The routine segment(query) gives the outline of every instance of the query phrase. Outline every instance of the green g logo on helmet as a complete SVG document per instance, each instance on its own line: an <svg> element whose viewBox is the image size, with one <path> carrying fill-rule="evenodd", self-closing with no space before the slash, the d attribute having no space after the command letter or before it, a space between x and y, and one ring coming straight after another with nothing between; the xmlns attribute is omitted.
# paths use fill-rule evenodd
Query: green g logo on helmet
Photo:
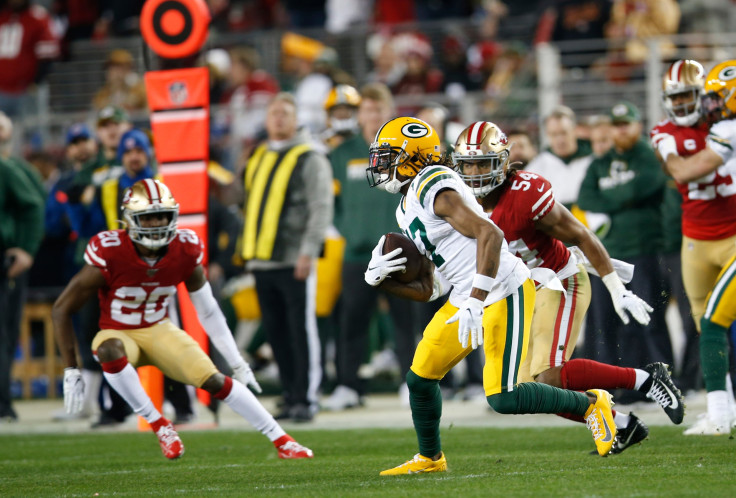
<svg viewBox="0 0 736 498"><path fill-rule="evenodd" d="M718 77L721 81L729 81L736 78L736 66L727 66L720 70Z"/></svg>
<svg viewBox="0 0 736 498"><path fill-rule="evenodd" d="M410 138L419 138L428 135L429 131L427 127L420 123L412 122L404 125L401 129L402 134Z"/></svg>

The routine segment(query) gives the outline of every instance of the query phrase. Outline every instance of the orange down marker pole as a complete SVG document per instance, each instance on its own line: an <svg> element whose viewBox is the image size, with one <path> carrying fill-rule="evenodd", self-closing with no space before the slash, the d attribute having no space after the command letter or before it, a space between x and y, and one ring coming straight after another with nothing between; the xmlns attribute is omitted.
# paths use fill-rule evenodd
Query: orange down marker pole
<svg viewBox="0 0 736 498"><path fill-rule="evenodd" d="M209 76L207 68L187 68L183 69L145 72L145 79L155 151L160 173L180 206L178 227L194 230L206 246L202 265L207 266L207 228L209 121ZM204 0L147 0L141 14L141 30L145 41L153 51L163 58L172 59L187 57L197 53L206 40L210 18L208 9ZM208 338L197 317L184 285L180 284L177 289L182 326L208 353ZM160 411L163 404L163 375L152 366L138 371L144 387ZM210 403L210 394L198 389L198 399L206 405ZM139 430L150 428L145 421L139 417Z"/></svg>

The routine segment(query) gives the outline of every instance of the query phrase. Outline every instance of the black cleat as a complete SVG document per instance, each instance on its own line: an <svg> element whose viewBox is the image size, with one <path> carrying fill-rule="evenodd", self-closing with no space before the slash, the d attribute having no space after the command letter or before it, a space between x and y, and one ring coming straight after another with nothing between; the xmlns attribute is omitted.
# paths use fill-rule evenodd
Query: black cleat
<svg viewBox="0 0 736 498"><path fill-rule="evenodd" d="M630 420L626 428L618 429L617 438L610 453L613 454L619 454L629 447L635 444L639 444L648 437L649 431L648 427L636 416L632 413L630 413Z"/></svg>
<svg viewBox="0 0 736 498"><path fill-rule="evenodd" d="M672 381L667 365L660 362L647 365L644 369L650 374L650 378L644 384L642 388L648 385L646 396L659 404L674 424L678 424L682 423L684 416L684 407L682 394Z"/></svg>

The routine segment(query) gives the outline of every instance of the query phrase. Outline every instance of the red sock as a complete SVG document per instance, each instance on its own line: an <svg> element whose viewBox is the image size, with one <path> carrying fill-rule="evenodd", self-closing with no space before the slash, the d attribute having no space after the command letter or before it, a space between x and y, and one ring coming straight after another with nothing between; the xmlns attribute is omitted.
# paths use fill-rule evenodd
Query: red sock
<svg viewBox="0 0 736 498"><path fill-rule="evenodd" d="M215 398L221 400L225 400L232 390L233 382L231 377L225 376L224 384L221 390L214 394Z"/></svg>
<svg viewBox="0 0 736 498"><path fill-rule="evenodd" d="M595 388L606 389L614 389L618 388L629 389L634 389L636 377L635 370L631 368L618 367L586 359L574 359L565 363L560 371L562 386L566 389L577 390L581 391Z"/></svg>
<svg viewBox="0 0 736 498"><path fill-rule="evenodd" d="M285 434L273 442L274 446L277 448L290 441L294 441L294 440L290 435L286 434Z"/></svg>
<svg viewBox="0 0 736 498"><path fill-rule="evenodd" d="M103 371L112 374L117 373L123 370L128 363L127 356L122 356L122 357L112 361L106 362L101 363L101 367Z"/></svg>

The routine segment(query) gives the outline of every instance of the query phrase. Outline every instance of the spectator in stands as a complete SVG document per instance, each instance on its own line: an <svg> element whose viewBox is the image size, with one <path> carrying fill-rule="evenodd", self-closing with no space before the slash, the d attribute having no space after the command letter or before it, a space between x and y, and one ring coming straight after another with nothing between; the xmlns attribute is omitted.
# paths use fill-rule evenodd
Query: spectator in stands
<svg viewBox="0 0 736 498"><path fill-rule="evenodd" d="M94 109L99 110L108 105L117 106L129 111L143 110L147 108L147 102L145 86L139 74L135 72L133 55L128 51L123 49L115 49L109 53L105 63L105 84L96 93L92 102Z"/></svg>
<svg viewBox="0 0 736 498"><path fill-rule="evenodd" d="M48 12L40 5L31 4L30 0L8 0L0 10L0 110L13 117L20 115L26 105L26 95L29 90L44 79L50 67L51 61L59 55L59 40L54 32Z"/></svg>
<svg viewBox="0 0 736 498"><path fill-rule="evenodd" d="M650 322L646 327L634 322L622 325L600 280L593 280L592 298L586 330L585 357L618 366L632 367L659 361L672 364L672 349L664 317L665 306L662 297L662 285L658 268L658 257L662 242L661 212L666 178L648 141L643 138L640 112L632 103L621 102L612 107L610 116L614 129L614 146L604 156L594 159L590 165L580 190L578 201L580 208L610 216L610 230L600 239L612 257L634 264L636 269L629 288L653 307Z"/></svg>
<svg viewBox="0 0 736 498"><path fill-rule="evenodd" d="M224 97L225 91L228 90L228 78L231 73L232 64L230 55L228 51L220 48L208 50L204 57L204 64L209 68L209 93L210 103L213 105L220 103Z"/></svg>
<svg viewBox="0 0 736 498"><path fill-rule="evenodd" d="M337 387L321 405L328 410L341 410L360 405L366 388L358 375L359 367L367 357L370 320L377 310L380 295L387 296L395 328L395 349L403 379L410 366L414 348L415 321L407 302L366 285L364 281L364 272L377 238L395 229L395 203L391 195L381 189L365 189L365 169L368 164L368 148L381 126L395 114L393 99L390 91L384 84L372 83L361 88L361 102L358 113L358 121L361 131L338 147L330 155L334 177L339 186L339 194L335 201L335 226L346 240L342 277L342 289L338 333L336 340Z"/></svg>
<svg viewBox="0 0 736 498"><path fill-rule="evenodd" d="M452 98L457 99L461 98L466 92L477 88L469 75L467 64L467 56L468 42L464 34L453 30L442 39L439 57L442 72L444 76L443 85L443 91Z"/></svg>
<svg viewBox="0 0 736 498"><path fill-rule="evenodd" d="M556 200L569 208L576 203L581 184L592 159L590 141L580 140L576 137L576 115L568 106L558 106L544 118L543 125L549 148L541 153L526 166L525 170L534 173L538 173L550 182L555 192Z"/></svg>
<svg viewBox="0 0 736 498"><path fill-rule="evenodd" d="M0 267L0 422L15 422L18 417L12 406L10 389L11 381L11 371L19 335L20 319L25 300L23 293L13 292L17 279L22 279L32 265L43 236L44 200L25 171L4 159L0 159L0 256L2 260Z"/></svg>
<svg viewBox="0 0 736 498"><path fill-rule="evenodd" d="M107 175L104 172L99 180L93 176L93 184L100 184L112 173L109 173L110 169L120 165L117 155L118 149L122 135L132 128L132 124L129 119L128 115L122 108L114 106L104 106L97 114L95 135L99 143L99 150L95 167L97 171L101 169L108 171Z"/></svg>
<svg viewBox="0 0 736 498"><path fill-rule="evenodd" d="M306 126L312 134L321 133L326 127L326 114L324 108L324 103L335 82L332 77L331 71L337 64L337 54L334 49L325 46L316 40L287 33L282 39L282 54L285 58L285 66L294 78L294 87L293 91L297 104L299 126Z"/></svg>
<svg viewBox="0 0 736 498"><path fill-rule="evenodd" d="M327 0L325 4L325 12L326 16L325 25L325 29L330 33L342 33L347 32L352 26L365 23L365 13L369 11L372 5L372 0Z"/></svg>
<svg viewBox="0 0 736 498"><path fill-rule="evenodd" d="M535 36L535 43L554 41L555 42L597 39L602 39L604 35L604 28L609 19L611 9L610 0L560 0L552 3L544 12L540 18Z"/></svg>
<svg viewBox="0 0 736 498"><path fill-rule="evenodd" d="M467 53L468 67L469 76L475 89L484 89L494 71L496 63L503 51L503 47L500 43L490 40L482 40L470 46Z"/></svg>
<svg viewBox="0 0 736 498"><path fill-rule="evenodd" d="M279 84L272 76L261 68L260 56L256 49L249 47L238 47L230 50L231 69L228 76L229 84L222 97L221 102L228 105L230 115L232 120L230 124L230 135L235 144L249 143L254 141L259 133L263 130L267 105L271 98L279 92Z"/></svg>
<svg viewBox="0 0 736 498"><path fill-rule="evenodd" d="M297 28L323 28L326 20L325 7L325 0L282 0L281 3L288 16L290 26Z"/></svg>
<svg viewBox="0 0 736 498"><path fill-rule="evenodd" d="M373 65L372 71L368 74L367 79L370 82L379 82L391 87L397 84L401 79L406 71L406 65L399 53L390 34L385 32L379 32L367 38L367 53Z"/></svg>
<svg viewBox="0 0 736 498"><path fill-rule="evenodd" d="M598 116L594 116L589 122L589 133L592 152L594 157L598 158L603 156L610 150L614 143L613 140L614 130L609 116L605 115Z"/></svg>
<svg viewBox="0 0 736 498"><path fill-rule="evenodd" d="M646 60L648 52L647 39L677 33L680 17L680 9L676 0L615 0L611 9L610 21L606 27L606 37L613 40L625 40L625 52L626 60L633 64L640 64ZM666 59L673 55L675 46L670 41L662 41L659 46L661 59Z"/></svg>
<svg viewBox="0 0 736 498"><path fill-rule="evenodd" d="M347 85L337 85L333 87L324 103L324 107L327 114L327 128L321 136L322 142L327 145L328 150L333 150L345 141L360 131L358 126L357 115L361 99L360 93L353 86Z"/></svg>
<svg viewBox="0 0 736 498"><path fill-rule="evenodd" d="M146 0L109 0L101 3L103 8L102 15L95 27L95 38L117 37L134 35L138 35L139 31L139 15Z"/></svg>
<svg viewBox="0 0 736 498"><path fill-rule="evenodd" d="M327 229L333 221L333 193L332 176L327 159L309 145L305 130L298 130L296 101L290 93L278 93L267 107L266 121L267 141L255 149L245 168L245 224L243 233L242 256L248 270L252 271L256 282L256 290L262 314L262 323L277 362L284 396L284 409L276 418L288 418L297 422L311 421L317 409L317 393L321 381L320 348L315 309L316 260L320 253ZM274 180L270 182L260 181L273 173Z"/></svg>
<svg viewBox="0 0 736 498"><path fill-rule="evenodd" d="M527 166L538 154L536 146L528 132L519 128L509 130L507 137L510 144L512 144L509 154L509 163L520 169L525 169Z"/></svg>
<svg viewBox="0 0 736 498"><path fill-rule="evenodd" d="M403 76L392 88L393 94L418 94L437 93L441 91L443 82L443 73L432 66L433 49L428 39L424 36L416 33L395 36L394 42L398 48L400 57L405 61L406 70Z"/></svg>

